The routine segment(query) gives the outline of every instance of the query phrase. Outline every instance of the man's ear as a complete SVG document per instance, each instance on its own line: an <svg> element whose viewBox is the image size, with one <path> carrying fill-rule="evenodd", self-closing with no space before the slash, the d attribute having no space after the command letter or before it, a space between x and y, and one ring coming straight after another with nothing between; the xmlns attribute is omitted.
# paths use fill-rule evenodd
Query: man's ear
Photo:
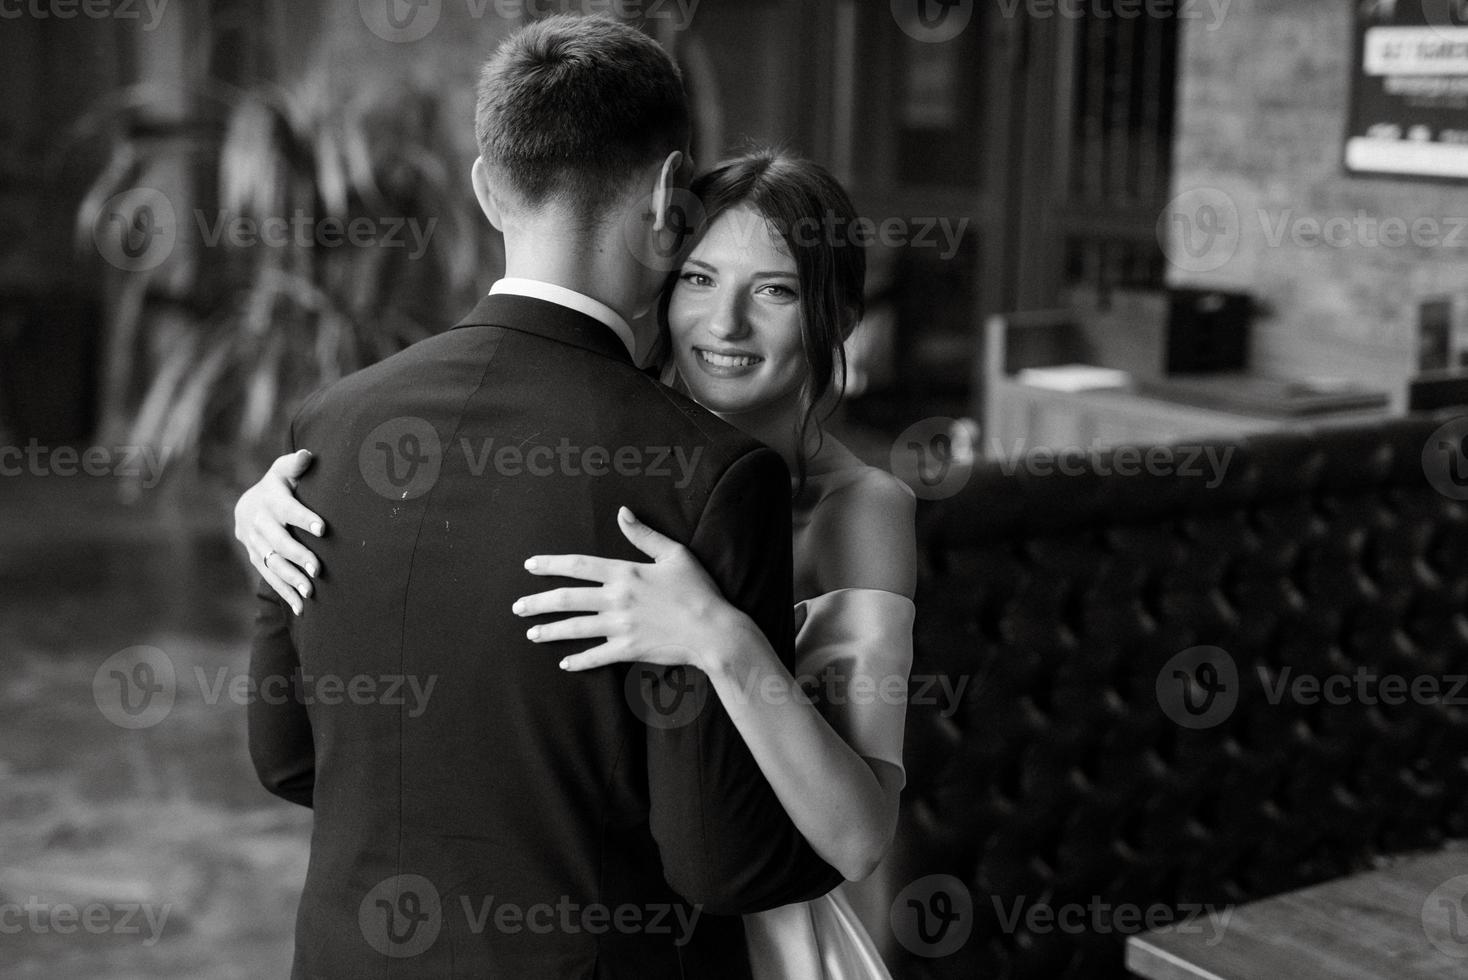
<svg viewBox="0 0 1468 980"><path fill-rule="evenodd" d="M682 151L672 151L664 161L660 170L653 193L653 231L658 232L668 230L670 226L669 216L675 203L674 191L684 186L682 179L685 155Z"/></svg>
<svg viewBox="0 0 1468 980"><path fill-rule="evenodd" d="M503 231L503 220L500 208L491 191L491 183L487 165L481 156L476 158L471 169L471 180L476 198L482 210L492 225L498 230Z"/></svg>

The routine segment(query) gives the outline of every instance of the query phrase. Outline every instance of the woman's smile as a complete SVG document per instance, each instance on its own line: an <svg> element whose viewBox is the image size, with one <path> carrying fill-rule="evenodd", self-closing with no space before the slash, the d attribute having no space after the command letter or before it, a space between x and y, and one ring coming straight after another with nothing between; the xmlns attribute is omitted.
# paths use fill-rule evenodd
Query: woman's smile
<svg viewBox="0 0 1468 980"><path fill-rule="evenodd" d="M693 349L697 357L697 364L706 373L713 377L726 378L739 377L753 372L756 367L764 361L763 357L745 351L729 350L717 350L695 345Z"/></svg>

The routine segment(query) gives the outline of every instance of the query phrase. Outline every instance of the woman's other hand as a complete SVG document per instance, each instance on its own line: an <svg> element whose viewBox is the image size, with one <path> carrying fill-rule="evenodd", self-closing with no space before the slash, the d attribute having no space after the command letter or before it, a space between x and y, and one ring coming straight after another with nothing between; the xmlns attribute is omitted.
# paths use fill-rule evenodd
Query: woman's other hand
<svg viewBox="0 0 1468 980"><path fill-rule="evenodd" d="M596 587L567 587L522 597L511 607L518 616L532 616L553 613L583 614L530 628L526 636L536 643L602 637L603 644L563 659L561 668L578 672L619 662L640 662L667 666L688 665L710 672L730 640L740 632L739 619L748 619L724 599L713 580L685 546L641 523L625 506L618 513L618 525L629 541L654 561L647 563L580 555L536 555L524 565L534 575L564 577L599 583Z"/></svg>
<svg viewBox="0 0 1468 980"><path fill-rule="evenodd" d="M243 493L235 505L235 537L246 547L251 564L298 616L302 611L304 599L312 594L312 581L318 573L319 563L314 553L295 540L286 529L292 525L321 538L325 529L322 519L296 500L293 492L300 477L310 466L313 455L306 449L277 458L260 481Z"/></svg>

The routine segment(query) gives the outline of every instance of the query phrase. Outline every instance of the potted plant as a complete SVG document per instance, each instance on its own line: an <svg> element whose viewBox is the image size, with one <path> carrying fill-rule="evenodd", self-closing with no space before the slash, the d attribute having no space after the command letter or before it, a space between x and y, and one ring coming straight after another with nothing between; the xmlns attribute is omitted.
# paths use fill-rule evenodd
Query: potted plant
<svg viewBox="0 0 1468 980"><path fill-rule="evenodd" d="M219 87L193 94L183 121L159 124L159 93L130 89L104 110L114 125L108 162L77 210L76 237L83 248L123 248L108 315L102 403L105 437L166 455L171 472L230 471L231 479L252 474L281 447L291 413L309 391L389 355L438 330L471 303L476 284L503 261L500 242L480 215L459 161L466 151L453 137L460 129L445 125L443 101L425 85L398 78L346 92L320 64L290 83L238 90ZM170 251L161 261L128 261L126 245L161 239ZM148 181L182 162L182 176L167 195ZM172 232L159 236L154 209L171 209ZM101 111L85 123L96 130Z"/></svg>

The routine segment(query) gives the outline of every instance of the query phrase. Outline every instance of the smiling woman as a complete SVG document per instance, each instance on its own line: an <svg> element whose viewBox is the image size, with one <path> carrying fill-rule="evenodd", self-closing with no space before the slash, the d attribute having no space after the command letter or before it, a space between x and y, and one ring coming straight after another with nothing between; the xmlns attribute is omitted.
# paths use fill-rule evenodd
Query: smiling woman
<svg viewBox="0 0 1468 980"><path fill-rule="evenodd" d="M667 318L678 382L694 399L778 450L792 462L800 485L805 483L808 444L818 431L818 417L839 402L846 376L844 345L864 313L865 251L840 233L858 220L848 193L827 171L808 161L767 150L744 155L697 179L692 188L707 214L706 230L687 258L667 298ZM811 222L829 225L823 234L811 234ZM796 431L790 433L787 420L793 415L801 421Z"/></svg>
<svg viewBox="0 0 1468 980"><path fill-rule="evenodd" d="M688 385L702 403L725 414L798 395L803 361L799 280L794 260L764 216L745 204L718 218L683 266L669 305L669 325L674 341L674 359L683 377L702 376ZM737 380L738 384L719 384L720 380Z"/></svg>

